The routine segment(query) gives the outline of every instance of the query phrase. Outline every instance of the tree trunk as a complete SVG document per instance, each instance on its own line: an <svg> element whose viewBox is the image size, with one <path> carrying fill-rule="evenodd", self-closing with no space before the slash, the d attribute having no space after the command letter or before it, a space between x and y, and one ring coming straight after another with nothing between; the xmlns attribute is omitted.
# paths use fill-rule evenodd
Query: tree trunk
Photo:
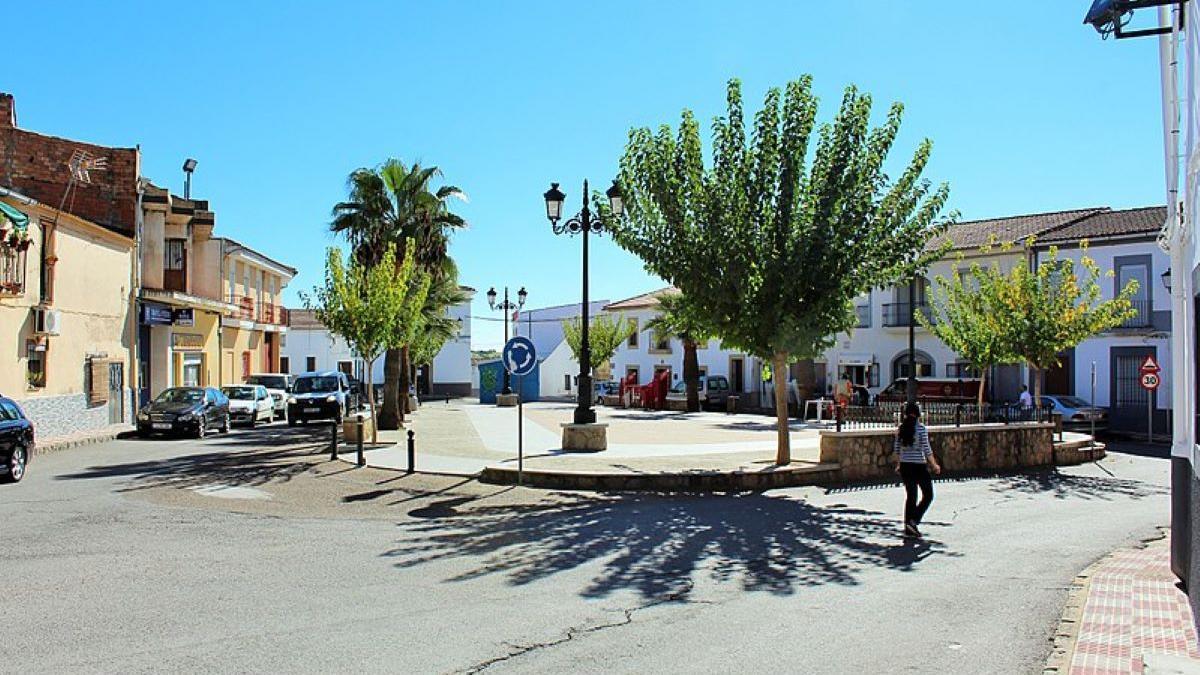
<svg viewBox="0 0 1200 675"><path fill-rule="evenodd" d="M372 376L373 366L375 359L372 359L367 365L366 379L368 400L372 421L372 444L376 444L378 440L377 434L378 430L376 405L374 397Z"/></svg>
<svg viewBox="0 0 1200 675"><path fill-rule="evenodd" d="M983 422L984 420L984 411L983 407L984 401L984 394L986 382L987 368L980 368L980 374L981 372L979 387L977 394L977 413L978 421Z"/></svg>
<svg viewBox="0 0 1200 675"><path fill-rule="evenodd" d="M409 394L411 381L409 367L409 348L406 344L401 350L401 359L400 394L399 417L402 424L405 420L405 414L411 411Z"/></svg>
<svg viewBox="0 0 1200 675"><path fill-rule="evenodd" d="M1035 410L1040 410L1041 406L1041 394L1042 384L1041 380L1042 370L1031 365L1031 368L1033 376L1033 397Z"/></svg>
<svg viewBox="0 0 1200 675"><path fill-rule="evenodd" d="M687 403L686 408L689 413L700 411L699 386L699 371L697 345L694 340L685 340L683 344L684 352L683 371L686 387Z"/></svg>
<svg viewBox="0 0 1200 675"><path fill-rule="evenodd" d="M773 378L778 435L776 465L786 465L790 463L790 434L787 398L787 354L783 352L777 352L773 359Z"/></svg>
<svg viewBox="0 0 1200 675"><path fill-rule="evenodd" d="M385 355L383 405L376 422L378 427L385 430L392 430L399 429L403 419L400 413L398 391L400 376L400 349L388 349Z"/></svg>

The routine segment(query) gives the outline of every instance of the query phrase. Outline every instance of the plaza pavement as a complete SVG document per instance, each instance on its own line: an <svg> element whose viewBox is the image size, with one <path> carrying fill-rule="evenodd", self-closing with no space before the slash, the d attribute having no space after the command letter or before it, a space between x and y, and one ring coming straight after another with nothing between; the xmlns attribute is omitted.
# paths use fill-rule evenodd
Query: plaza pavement
<svg viewBox="0 0 1200 675"><path fill-rule="evenodd" d="M560 423L572 421L573 403L539 402L522 406L525 468L585 472L637 472L648 473L689 470L740 471L759 470L773 462L776 446L775 420L767 416L713 412L686 413L621 409L597 406L597 422L608 424L608 450L596 453L570 453L562 451ZM415 470L424 473L473 476L487 467L516 465L518 453L518 410L460 400L426 403L408 421L415 438ZM407 430L379 432L379 442L393 444L364 451L368 465L379 468L402 470L407 469ZM791 436L793 465L817 465L819 452L818 429L793 420ZM349 445L344 445L342 459L355 461Z"/></svg>

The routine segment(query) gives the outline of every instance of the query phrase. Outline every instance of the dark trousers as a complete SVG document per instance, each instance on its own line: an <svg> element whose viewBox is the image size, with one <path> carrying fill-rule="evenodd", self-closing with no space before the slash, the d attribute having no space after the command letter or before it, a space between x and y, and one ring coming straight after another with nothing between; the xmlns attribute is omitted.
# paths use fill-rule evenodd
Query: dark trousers
<svg viewBox="0 0 1200 675"><path fill-rule="evenodd" d="M932 479L927 464L902 462L900 466L900 474L905 487L906 494L905 509L905 521L919 524L933 499L933 490ZM921 496L919 503L917 496L918 487L920 488Z"/></svg>

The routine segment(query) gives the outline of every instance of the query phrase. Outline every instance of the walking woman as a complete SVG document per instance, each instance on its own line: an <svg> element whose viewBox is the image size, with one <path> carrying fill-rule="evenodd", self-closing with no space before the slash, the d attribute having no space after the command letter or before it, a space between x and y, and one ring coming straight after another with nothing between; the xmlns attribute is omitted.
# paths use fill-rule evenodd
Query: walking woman
<svg viewBox="0 0 1200 675"><path fill-rule="evenodd" d="M897 460L896 472L900 474L906 491L904 535L914 537L922 536L918 527L933 498L932 474L940 474L941 468L932 452L926 427L920 422L920 407L915 403L908 403L894 443ZM918 487L921 493L918 503Z"/></svg>

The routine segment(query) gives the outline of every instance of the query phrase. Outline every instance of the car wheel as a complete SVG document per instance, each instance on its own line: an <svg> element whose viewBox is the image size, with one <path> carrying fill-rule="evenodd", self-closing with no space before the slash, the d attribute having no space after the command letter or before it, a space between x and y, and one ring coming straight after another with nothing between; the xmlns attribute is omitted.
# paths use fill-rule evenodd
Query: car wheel
<svg viewBox="0 0 1200 675"><path fill-rule="evenodd" d="M288 426L293 427L297 424L295 419L289 419L287 420Z"/></svg>
<svg viewBox="0 0 1200 675"><path fill-rule="evenodd" d="M223 419L223 423L219 430L221 434L226 434L230 432L231 422L230 415L226 414Z"/></svg>
<svg viewBox="0 0 1200 675"><path fill-rule="evenodd" d="M26 448L20 444L14 447L8 461L8 473L0 477L4 482L15 483L20 481L24 476L26 471L28 459L28 452Z"/></svg>
<svg viewBox="0 0 1200 675"><path fill-rule="evenodd" d="M251 429L255 427L258 421L258 414L256 411L250 418L247 426Z"/></svg>

